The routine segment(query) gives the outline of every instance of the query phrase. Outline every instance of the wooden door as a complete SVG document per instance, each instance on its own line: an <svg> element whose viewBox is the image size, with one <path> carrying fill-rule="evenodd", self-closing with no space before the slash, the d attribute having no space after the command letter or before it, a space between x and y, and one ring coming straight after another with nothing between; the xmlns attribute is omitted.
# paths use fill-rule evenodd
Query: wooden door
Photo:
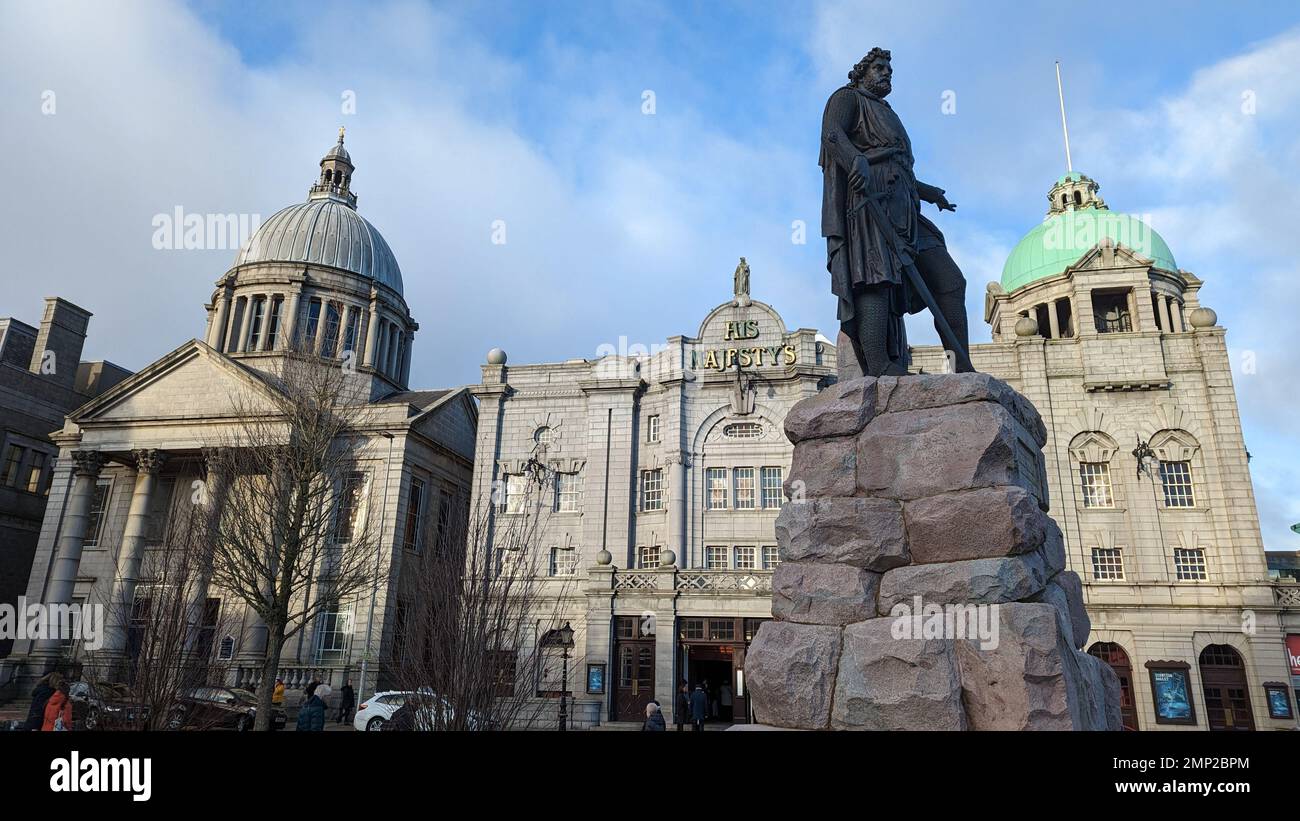
<svg viewBox="0 0 1300 821"><path fill-rule="evenodd" d="M619 642L616 653L615 706L615 719L621 721L645 721L645 706L654 698L655 684L655 642L637 641Z"/></svg>
<svg viewBox="0 0 1300 821"><path fill-rule="evenodd" d="M1212 731L1254 731L1253 713L1250 703L1248 683L1243 662L1236 650L1227 645L1209 645L1200 653L1200 669L1209 727Z"/></svg>

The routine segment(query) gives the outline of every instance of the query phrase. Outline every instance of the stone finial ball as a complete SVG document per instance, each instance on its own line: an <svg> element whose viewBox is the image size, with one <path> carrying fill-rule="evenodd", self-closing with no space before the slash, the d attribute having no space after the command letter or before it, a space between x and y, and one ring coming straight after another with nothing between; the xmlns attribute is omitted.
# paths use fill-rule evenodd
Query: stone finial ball
<svg viewBox="0 0 1300 821"><path fill-rule="evenodd" d="M507 360L506 352L502 349L497 347L490 350L487 355L487 364L492 365L505 365Z"/></svg>
<svg viewBox="0 0 1300 821"><path fill-rule="evenodd" d="M596 560L597 564L601 566L607 566L611 564L612 560L612 554L607 550L603 549L597 553Z"/></svg>
<svg viewBox="0 0 1300 821"><path fill-rule="evenodd" d="M1202 306L1192 311L1189 316L1189 322L1195 328L1209 328L1217 325L1217 315L1215 311L1209 308Z"/></svg>
<svg viewBox="0 0 1300 821"><path fill-rule="evenodd" d="M670 567L674 565L676 560L675 552L671 550L664 550L661 555L661 560L660 567Z"/></svg>
<svg viewBox="0 0 1300 821"><path fill-rule="evenodd" d="M1036 320L1028 316L1024 316L1017 321L1014 327L1015 334L1019 337L1025 338L1034 336L1038 334L1038 326Z"/></svg>

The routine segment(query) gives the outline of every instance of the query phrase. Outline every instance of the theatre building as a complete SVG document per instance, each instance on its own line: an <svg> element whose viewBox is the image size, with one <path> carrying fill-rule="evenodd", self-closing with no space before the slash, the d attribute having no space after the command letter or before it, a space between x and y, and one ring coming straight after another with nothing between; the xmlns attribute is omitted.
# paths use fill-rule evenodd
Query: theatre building
<svg viewBox="0 0 1300 821"><path fill-rule="evenodd" d="M813 329L788 329L774 308L749 297L748 269L743 261L734 278L734 297L709 312L693 336L674 336L648 350L615 351L606 356L549 364L509 365L503 352L494 349L474 391L480 402L473 490L478 500L492 499L502 517L526 515L513 501L523 492L530 461L544 463L555 486L534 543L548 577L541 581L577 634L569 687L576 703L570 708L575 726L642 719L647 701L657 699L670 717L675 683L708 681L722 717L745 721L747 709L743 670L745 652L761 621L770 618L771 574L778 560L774 529L792 449L781 428L788 408L835 379L835 348ZM516 673L516 685L550 693L541 670ZM537 716L554 719L540 700Z"/></svg>

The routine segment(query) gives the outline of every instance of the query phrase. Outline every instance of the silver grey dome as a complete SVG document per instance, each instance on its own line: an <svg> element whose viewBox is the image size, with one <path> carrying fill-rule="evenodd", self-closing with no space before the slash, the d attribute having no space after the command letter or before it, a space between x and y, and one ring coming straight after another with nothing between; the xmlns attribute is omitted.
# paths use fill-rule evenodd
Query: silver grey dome
<svg viewBox="0 0 1300 821"><path fill-rule="evenodd" d="M234 266L263 262L313 263L345 270L385 285L403 295L403 285L400 269L394 255L378 230L348 205L332 197L320 197L282 209L262 224L236 258Z"/></svg>

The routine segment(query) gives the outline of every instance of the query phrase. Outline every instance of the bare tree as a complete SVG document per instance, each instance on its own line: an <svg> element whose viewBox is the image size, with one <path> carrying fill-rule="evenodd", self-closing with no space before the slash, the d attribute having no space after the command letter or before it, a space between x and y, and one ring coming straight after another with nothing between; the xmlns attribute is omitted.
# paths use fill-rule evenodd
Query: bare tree
<svg viewBox="0 0 1300 821"><path fill-rule="evenodd" d="M367 444L365 397L356 395L358 382L343 363L326 361L311 355L287 354L279 376L261 375L271 389L236 398L238 426L210 460L210 470L224 478L223 496L216 521L211 570L213 582L239 598L265 624L267 637L261 680L264 685L275 679L286 640L366 587L374 576L373 556L377 546L375 522L383 511L367 515L371 493L366 477L358 468ZM272 687L259 686L256 730L269 728Z"/></svg>
<svg viewBox="0 0 1300 821"><path fill-rule="evenodd" d="M213 641L230 627L229 615L221 610L218 600L208 598L207 561L211 548L207 509L184 501L185 494L177 494L164 521L169 523L159 542L149 547L142 558L139 581L130 600L105 602L105 626L125 637L125 645L119 650L90 653L84 661L82 674L116 715L100 717L115 728L145 730L175 727L175 719L182 711L180 699L186 691L203 684L216 684L224 679L225 663L214 657ZM124 683L125 687L113 687L108 681Z"/></svg>
<svg viewBox="0 0 1300 821"><path fill-rule="evenodd" d="M417 728L479 731L515 726L535 694L534 672L542 667L538 637L562 624L561 606L576 565L563 560L554 568L541 544L551 500L552 478L543 468L535 473L506 500L499 491L470 510L462 503L449 515L445 505L421 522L420 552L405 557L399 582L392 655L387 666L391 677L416 705Z"/></svg>

